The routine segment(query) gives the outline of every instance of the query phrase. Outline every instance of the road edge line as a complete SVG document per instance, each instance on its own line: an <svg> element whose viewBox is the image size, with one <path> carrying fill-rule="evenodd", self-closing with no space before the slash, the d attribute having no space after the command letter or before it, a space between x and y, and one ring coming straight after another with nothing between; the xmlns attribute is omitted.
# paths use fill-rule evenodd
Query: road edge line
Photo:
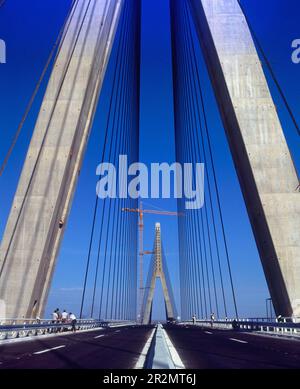
<svg viewBox="0 0 300 389"><path fill-rule="evenodd" d="M144 369L144 366L150 349L156 330L156 328L154 328L151 333L145 344L143 349L135 366L134 369Z"/></svg>
<svg viewBox="0 0 300 389"><path fill-rule="evenodd" d="M186 369L175 347L167 333L165 329L163 329L163 335L164 335L168 350L170 354L172 360L175 367L175 369Z"/></svg>

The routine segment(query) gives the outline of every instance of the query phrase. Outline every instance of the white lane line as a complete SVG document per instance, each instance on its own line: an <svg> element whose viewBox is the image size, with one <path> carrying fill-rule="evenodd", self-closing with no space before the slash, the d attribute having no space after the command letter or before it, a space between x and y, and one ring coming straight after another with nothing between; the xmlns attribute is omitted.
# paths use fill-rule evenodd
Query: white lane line
<svg viewBox="0 0 300 389"><path fill-rule="evenodd" d="M171 340L166 331L166 330L163 329L163 332L167 346L168 349L175 367L175 369L185 369L185 367L178 353Z"/></svg>
<svg viewBox="0 0 300 389"><path fill-rule="evenodd" d="M147 341L146 342L144 347L136 364L134 368L135 369L143 369L145 364L146 358L151 345L151 343L155 333L155 329L153 329Z"/></svg>
<svg viewBox="0 0 300 389"><path fill-rule="evenodd" d="M59 346L49 349L42 350L37 352L33 353L34 355L38 355L46 353L52 351L57 350L63 348L67 347L65 346L67 345L62 345L60 346Z"/></svg>
<svg viewBox="0 0 300 389"><path fill-rule="evenodd" d="M212 335L213 333L208 331L204 331L205 335L206 334Z"/></svg>
<svg viewBox="0 0 300 389"><path fill-rule="evenodd" d="M233 338L229 338L229 340L230 340L241 343L245 344L249 344L247 343L249 342L241 340Z"/></svg>
<svg viewBox="0 0 300 389"><path fill-rule="evenodd" d="M105 335L99 335L95 337L93 338L95 339L99 339L97 338L105 337Z"/></svg>

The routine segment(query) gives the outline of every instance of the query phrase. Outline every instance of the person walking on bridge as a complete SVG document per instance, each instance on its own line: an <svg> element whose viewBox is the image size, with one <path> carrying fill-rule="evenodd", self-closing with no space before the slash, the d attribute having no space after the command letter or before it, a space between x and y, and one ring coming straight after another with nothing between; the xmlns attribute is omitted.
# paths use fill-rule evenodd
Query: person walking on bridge
<svg viewBox="0 0 300 389"><path fill-rule="evenodd" d="M215 315L213 312L210 316L211 322L211 327L213 327L213 324L215 320Z"/></svg>
<svg viewBox="0 0 300 389"><path fill-rule="evenodd" d="M52 317L52 323L54 323L52 324L57 323L58 319L58 315L56 309L54 312L53 310Z"/></svg>
<svg viewBox="0 0 300 389"><path fill-rule="evenodd" d="M62 323L66 323L68 319L69 316L67 312L66 311L65 309L62 313Z"/></svg>
<svg viewBox="0 0 300 389"><path fill-rule="evenodd" d="M62 314L59 309L58 307L56 311L57 313L58 318L57 322L60 323L62 320Z"/></svg>
<svg viewBox="0 0 300 389"><path fill-rule="evenodd" d="M76 314L70 313L69 317L71 321L72 327L72 332L76 332L76 327L77 319L75 315Z"/></svg>
<svg viewBox="0 0 300 389"><path fill-rule="evenodd" d="M66 324L68 322L69 316L69 315L66 311L65 309L62 313L62 324ZM62 331L63 329L63 331L67 331L67 327L63 327Z"/></svg>

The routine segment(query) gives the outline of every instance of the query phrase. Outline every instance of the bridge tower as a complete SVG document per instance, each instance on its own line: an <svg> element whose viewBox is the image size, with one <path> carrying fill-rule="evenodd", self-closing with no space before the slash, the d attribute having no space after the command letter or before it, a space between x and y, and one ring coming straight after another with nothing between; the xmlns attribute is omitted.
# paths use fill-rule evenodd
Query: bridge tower
<svg viewBox="0 0 300 389"><path fill-rule="evenodd" d="M284 134L249 27L238 0L187 0L192 14L224 126L247 209L275 310L277 315L300 317L300 203L299 178L289 149ZM173 8L178 2L173 1Z"/></svg>
<svg viewBox="0 0 300 389"><path fill-rule="evenodd" d="M51 281L60 244L67 220L99 96L120 16L125 0L78 0L74 4L67 21L53 69L41 107L4 234L0 250L0 302L6 306L6 318L42 316Z"/></svg>
<svg viewBox="0 0 300 389"><path fill-rule="evenodd" d="M147 283L145 289L144 297L141 315L141 320L142 324L149 324L151 321L151 317L153 302L155 288L157 279L160 279L162 286L165 304L166 314L167 319L176 318L177 315L173 293L169 278L167 266L166 262L164 258L163 253L161 239L161 228L160 223L156 223L155 227L155 231L154 254L152 258L150 265Z"/></svg>

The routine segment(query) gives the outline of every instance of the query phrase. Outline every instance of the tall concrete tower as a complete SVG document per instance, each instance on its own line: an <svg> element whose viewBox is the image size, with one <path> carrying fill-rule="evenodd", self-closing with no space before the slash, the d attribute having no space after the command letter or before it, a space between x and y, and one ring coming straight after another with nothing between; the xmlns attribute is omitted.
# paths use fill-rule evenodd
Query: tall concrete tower
<svg viewBox="0 0 300 389"><path fill-rule="evenodd" d="M155 233L154 254L152 258L152 262L150 265L148 279L145 290L141 316L141 322L144 324L149 324L151 320L151 315L155 288L157 279L160 279L162 286L165 304L166 313L167 319L176 318L176 309L173 294L172 288L169 280L168 271L166 263L163 258L161 239L161 228L160 223L156 223L155 228Z"/></svg>
<svg viewBox="0 0 300 389"><path fill-rule="evenodd" d="M42 316L59 248L64 231L94 115L124 0L77 0L74 5L66 25L62 40L40 111L2 241L0 252L0 305L6 306L6 318Z"/></svg>
<svg viewBox="0 0 300 389"><path fill-rule="evenodd" d="M247 22L237 0L187 0L190 6L222 118L251 223L275 310L278 315L300 317L300 204L299 179L282 128Z"/></svg>

